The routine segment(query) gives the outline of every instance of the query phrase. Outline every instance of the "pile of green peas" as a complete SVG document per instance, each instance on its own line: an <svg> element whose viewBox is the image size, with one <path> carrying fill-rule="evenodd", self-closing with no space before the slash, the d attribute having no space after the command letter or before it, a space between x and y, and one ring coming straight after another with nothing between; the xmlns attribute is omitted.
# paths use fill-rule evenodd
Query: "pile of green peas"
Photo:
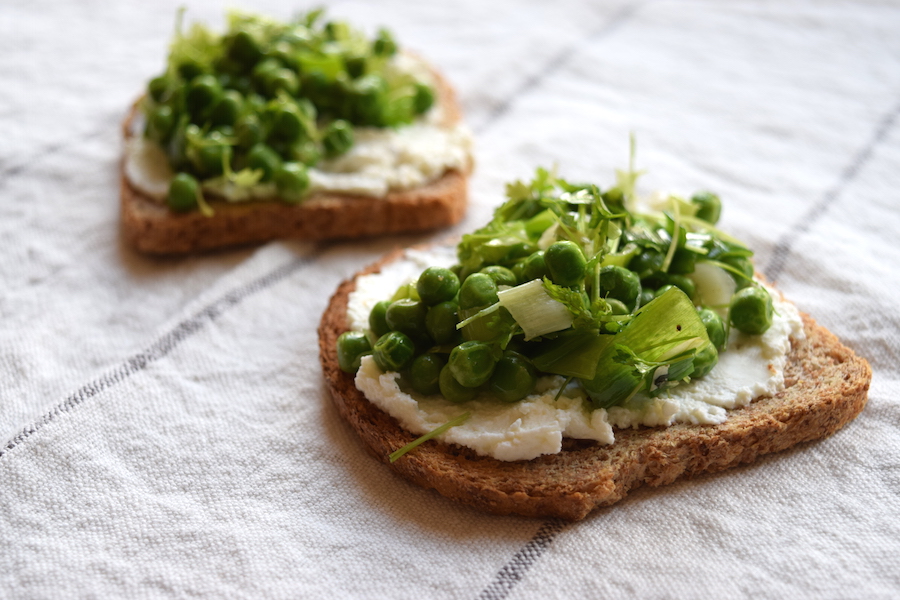
<svg viewBox="0 0 900 600"><path fill-rule="evenodd" d="M718 361L718 353L725 348L730 326L749 334L762 334L772 323L772 299L765 289L752 282L753 269L747 248L711 236L701 237L693 249L687 248L687 227L646 223L630 216L623 221L629 224L613 253L628 248L623 264L593 265L580 244L568 239L557 240L541 251L535 244L543 231L535 231L529 240L487 241L476 252L485 260L473 260L471 248L458 254L467 256L467 268L459 264L449 268L431 267L423 271L414 285L402 287L392 299L377 303L369 315L369 332L347 332L338 337L337 350L341 370L355 373L363 356L371 355L380 370L400 372L402 384L425 396L439 393L452 402L465 402L484 392L502 402L515 402L532 393L540 373L531 360L540 350L543 340L526 341L514 333L513 317L502 307L471 322L471 317L498 303L499 286L515 286L541 278L584 295L586 303L596 285L605 311L614 316L632 315L641 307L675 286L693 300L698 296L691 275L698 260L712 260L728 267L738 289L732 300L727 321L713 307L696 306L699 319L705 326L709 341L693 358L692 379L706 375ZM717 222L721 208L719 197L703 192L691 198L696 217L711 226ZM599 329L596 335L615 335L629 320L610 318ZM682 237L668 265L664 265L671 240L676 235ZM612 202L617 197L615 188L606 194ZM522 215L506 206L498 210ZM457 325L470 318L460 330Z"/></svg>
<svg viewBox="0 0 900 600"><path fill-rule="evenodd" d="M498 285L507 285L515 279L510 270L500 267L469 275L461 284L456 268L430 267L423 271L406 297L377 303L369 315L369 329L376 343L372 344L365 332L346 332L339 337L337 347L340 367L347 372L356 372L362 357L371 353L380 370L401 372L403 384L424 395L440 394L452 402L464 402L472 399L481 391L486 391L502 402L516 402L532 392L537 378L537 371L527 357L510 346L503 350L490 340L466 339L457 328L463 314L485 308L497 302Z"/></svg>
<svg viewBox="0 0 900 600"><path fill-rule="evenodd" d="M384 65L398 50L390 33L383 29L370 41L339 21L319 22L320 12L316 11L289 23L278 23L251 15L231 15L229 30L218 36L197 25L187 34L175 36L166 71L149 82L142 109L146 118L144 137L162 146L175 173L166 202L174 212L194 211L202 200L202 181L249 169L262 174L257 183L273 184L280 200L290 204L302 202L309 189L308 167L346 152L354 143L353 126L390 127L410 122L433 105L435 98L433 88L416 80L385 77Z"/></svg>

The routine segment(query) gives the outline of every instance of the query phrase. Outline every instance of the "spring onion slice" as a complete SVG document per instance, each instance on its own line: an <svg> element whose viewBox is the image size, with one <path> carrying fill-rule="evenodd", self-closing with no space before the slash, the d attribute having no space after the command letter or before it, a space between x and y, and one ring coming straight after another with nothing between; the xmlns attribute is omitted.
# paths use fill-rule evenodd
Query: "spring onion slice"
<svg viewBox="0 0 900 600"><path fill-rule="evenodd" d="M526 341L545 334L563 330L572 326L573 316L566 306L553 298L547 293L541 280L536 279L529 282L498 292L499 304L507 309L514 319L524 332Z"/></svg>
<svg viewBox="0 0 900 600"><path fill-rule="evenodd" d="M471 412L466 412L436 428L430 432L423 435L412 442L395 451L389 455L389 461L393 463L407 453L414 449L418 446L434 437L443 433L451 428L465 423L471 416Z"/></svg>

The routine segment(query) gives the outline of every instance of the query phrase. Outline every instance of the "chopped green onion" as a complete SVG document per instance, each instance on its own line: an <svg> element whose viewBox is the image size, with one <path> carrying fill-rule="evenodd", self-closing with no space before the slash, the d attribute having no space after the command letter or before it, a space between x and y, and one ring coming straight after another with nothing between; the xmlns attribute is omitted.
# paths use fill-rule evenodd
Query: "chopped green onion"
<svg viewBox="0 0 900 600"><path fill-rule="evenodd" d="M553 299L547 292L541 280L534 280L503 291L498 292L499 304L508 310L516 322L523 330L526 341L542 335L566 329L573 324L573 316L563 303Z"/></svg>

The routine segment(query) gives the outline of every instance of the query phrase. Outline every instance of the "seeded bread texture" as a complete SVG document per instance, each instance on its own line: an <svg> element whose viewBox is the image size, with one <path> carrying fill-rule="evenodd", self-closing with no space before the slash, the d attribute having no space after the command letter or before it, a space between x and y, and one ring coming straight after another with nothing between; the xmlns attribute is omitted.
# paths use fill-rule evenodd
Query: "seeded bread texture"
<svg viewBox="0 0 900 600"><path fill-rule="evenodd" d="M124 239L139 251L150 254L183 254L285 238L307 240L349 239L388 234L430 230L449 226L460 221L466 209L468 194L468 176L471 166L464 170L449 169L438 179L424 186L408 190L392 191L384 198L329 192L314 193L299 206L275 201L232 203L213 197L206 198L216 214L208 218L197 211L178 214L148 197L132 186L124 174L124 160L120 173L121 231ZM449 127L461 121L461 112L453 88L440 74L434 72L438 101L443 109L441 125ZM135 103L123 124L123 134L126 140L133 134L131 124L138 110Z"/></svg>
<svg viewBox="0 0 900 600"><path fill-rule="evenodd" d="M615 430L615 444L603 446L591 441L564 439L562 452L526 461L506 462L478 455L470 449L430 440L391 465L387 455L419 437L403 430L394 419L368 401L354 385L354 376L339 370L335 340L348 329L347 312L348 295L355 289L355 277L339 285L319 325L320 358L327 386L340 415L350 424L373 455L403 477L455 500L490 513L581 520L594 509L615 503L640 486L656 486L753 462L760 456L831 435L859 414L866 404L871 375L869 364L806 314L801 314L807 339L793 342L785 372L785 389L776 396L759 398L747 407L729 411L728 419L720 425L674 425L666 427ZM403 255L398 250L356 275L377 272L382 265Z"/></svg>

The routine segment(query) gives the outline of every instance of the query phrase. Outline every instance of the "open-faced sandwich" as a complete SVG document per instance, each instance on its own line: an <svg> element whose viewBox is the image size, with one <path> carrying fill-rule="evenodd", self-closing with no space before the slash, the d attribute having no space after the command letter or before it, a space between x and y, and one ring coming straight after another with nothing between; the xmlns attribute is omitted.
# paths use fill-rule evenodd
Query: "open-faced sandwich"
<svg viewBox="0 0 900 600"><path fill-rule="evenodd" d="M401 475L449 497L493 513L581 519L596 507L612 504L640 485L657 485L750 462L762 455L829 435L855 417L865 405L871 374L868 364L756 274L748 247L715 227L722 205L715 194L701 192L688 199L666 194L639 201L634 194L635 172L620 172L615 187L570 183L540 169L532 182L508 185L508 198L485 227L462 237L457 247L416 248L391 254L339 286L320 322L320 357L335 405L373 453Z"/></svg>
<svg viewBox="0 0 900 600"><path fill-rule="evenodd" d="M416 55L399 50L391 34L382 28L372 40L341 21L326 21L318 10L284 23L253 15L231 13L225 33L218 34L197 23L184 33L178 25L164 73L152 79L125 119L121 187L121 218L124 237L138 250L150 253L181 253L283 238L318 240L426 230L459 222L467 202L467 177L472 165L470 135L464 124L452 88L437 71Z"/></svg>

